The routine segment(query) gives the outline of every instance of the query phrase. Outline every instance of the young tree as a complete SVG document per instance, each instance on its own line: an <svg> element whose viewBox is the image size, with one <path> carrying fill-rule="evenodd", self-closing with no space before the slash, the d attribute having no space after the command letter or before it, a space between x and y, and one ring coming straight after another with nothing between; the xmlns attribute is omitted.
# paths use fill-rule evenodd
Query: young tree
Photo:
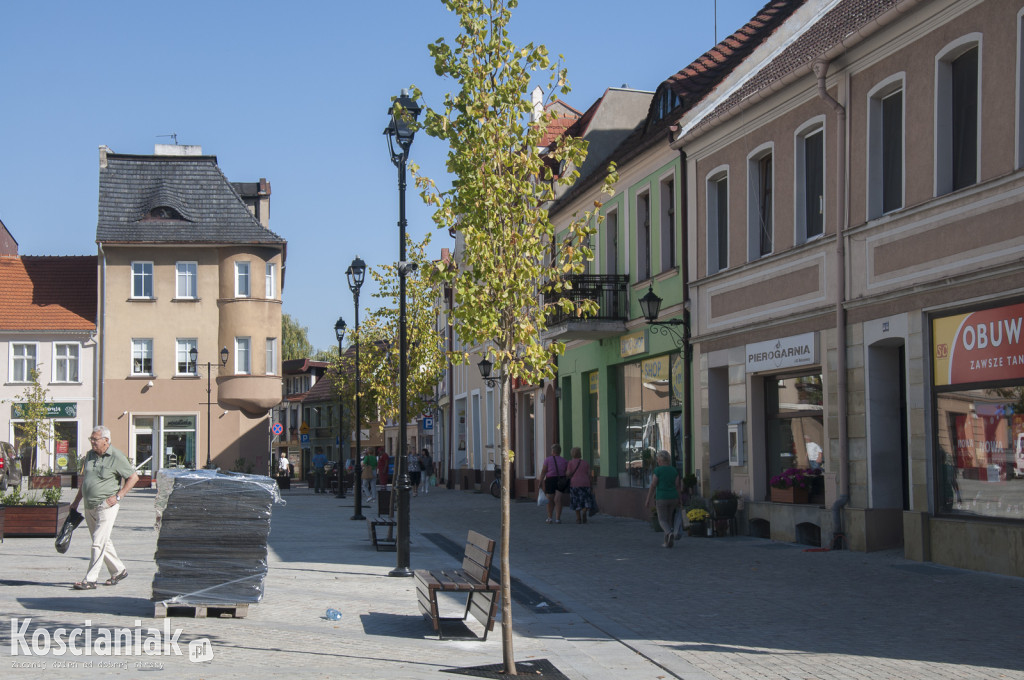
<svg viewBox="0 0 1024 680"><path fill-rule="evenodd" d="M432 180L413 171L425 202L435 208L434 219L438 228L457 228L465 247L454 267L435 265L433 275L453 288L456 300L450 319L465 346L487 345L486 353L500 373L502 414L500 428L502 445L501 536L501 588L504 673L515 674L512 631L509 553L511 464L515 453L510 450L509 404L511 379L533 384L555 377L553 357L564 350L563 343L544 343L540 335L546 328L546 315L556 307L568 313L590 314L596 311L596 301L574 302L562 295L571 287L571 275L583 273L583 263L594 256L586 242L600 219L600 204L559 231L558 249L552 247L556 232L545 208L558 188L573 185L586 155L586 142L565 136L546 151L540 148L554 114L532 117L533 105L529 95L534 75L544 78L548 97L569 92L566 70L551 62L545 46L517 46L509 40L507 27L517 0L441 0L458 17L462 31L451 45L441 38L430 46L437 74L453 79L460 90L445 96L443 110L427 110L423 124L428 134L448 142L447 170L454 176L450 190L441 191ZM614 178L611 174L604 187L609 191ZM469 362L468 353L452 359ZM556 175L551 168L567 169Z"/></svg>
<svg viewBox="0 0 1024 680"><path fill-rule="evenodd" d="M16 429L15 445L18 451L31 450L33 454L31 469L43 468L39 457L39 450L46 451L46 445L53 437L53 422L48 411L49 391L39 383L39 371L33 367L30 371L30 383L16 399L16 409L17 417L22 420L21 435L17 435Z"/></svg>
<svg viewBox="0 0 1024 680"><path fill-rule="evenodd" d="M308 339L308 328L301 325L285 312L282 316L282 359L287 360L309 358L314 354L314 349Z"/></svg>

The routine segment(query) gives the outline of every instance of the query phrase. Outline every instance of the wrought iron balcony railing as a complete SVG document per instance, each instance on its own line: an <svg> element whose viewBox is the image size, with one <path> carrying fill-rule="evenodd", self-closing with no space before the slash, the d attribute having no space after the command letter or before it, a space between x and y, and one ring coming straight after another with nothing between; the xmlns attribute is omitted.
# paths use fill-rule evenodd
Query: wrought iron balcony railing
<svg viewBox="0 0 1024 680"><path fill-rule="evenodd" d="M589 324L604 325L608 322L626 323L628 312L628 275L599 275L574 275L569 277L572 288L561 293L575 302L591 300L597 303L597 310L595 314L584 317L579 317L572 313L566 313L560 310L553 310L548 317L548 328L554 331L558 326L566 324Z"/></svg>

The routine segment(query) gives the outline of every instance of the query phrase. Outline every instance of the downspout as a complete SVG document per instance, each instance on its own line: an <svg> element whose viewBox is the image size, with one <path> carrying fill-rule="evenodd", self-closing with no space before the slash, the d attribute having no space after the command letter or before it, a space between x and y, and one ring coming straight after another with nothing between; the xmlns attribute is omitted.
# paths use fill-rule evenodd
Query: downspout
<svg viewBox="0 0 1024 680"><path fill-rule="evenodd" d="M693 421L693 402L692 398L693 378L691 337L692 339L689 287L689 229L687 191L688 181L687 158L684 148L679 147L680 163L680 202L679 211L681 215L681 260L683 312L683 379L684 383L682 408L684 421L684 436L683 447L685 459L685 473L692 473L695 463L692 431Z"/></svg>
<svg viewBox="0 0 1024 680"><path fill-rule="evenodd" d="M456 405L454 395L453 365L450 358L447 362L447 389L449 402L447 435L448 441L444 471L446 488L453 489L451 470L452 472L454 464L455 436L454 427L455 417L454 413ZM447 353L449 358L454 348L454 332L451 317L454 306L454 290L448 286L444 291L447 308L447 316L446 320L447 330Z"/></svg>
<svg viewBox="0 0 1024 680"><path fill-rule="evenodd" d="M839 220L837 228L835 256L836 282L836 307L835 311L837 360L837 398L839 465L838 476L840 494L832 506L833 537L832 548L836 549L844 547L844 535L841 510L850 501L848 429L847 337L845 304L846 290L845 236L849 224L848 191L847 146L849 135L847 116L845 108L827 92L826 77L830 62L826 58L814 62L813 69L817 82L818 96L833 107L837 121L837 190Z"/></svg>
<svg viewBox="0 0 1024 680"><path fill-rule="evenodd" d="M103 417L104 389L104 354L106 345L105 338L105 291L107 264L102 242L98 242L100 256L101 268L99 280L99 291L98 328L99 332L97 345L94 349L94 383L96 387L95 401L93 411L93 426L104 424Z"/></svg>

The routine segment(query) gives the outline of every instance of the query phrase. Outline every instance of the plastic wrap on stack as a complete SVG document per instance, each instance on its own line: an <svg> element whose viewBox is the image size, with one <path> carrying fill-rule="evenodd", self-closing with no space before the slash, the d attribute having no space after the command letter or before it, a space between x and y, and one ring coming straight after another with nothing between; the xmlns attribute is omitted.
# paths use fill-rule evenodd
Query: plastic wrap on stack
<svg viewBox="0 0 1024 680"><path fill-rule="evenodd" d="M166 469L159 472L157 480L158 491L155 503L158 535L155 559L157 570L153 580L153 600L176 604L233 604L256 603L262 599L264 578L267 572L267 548L272 505L283 502L276 481L266 476L225 473L206 469L198 470Z"/></svg>

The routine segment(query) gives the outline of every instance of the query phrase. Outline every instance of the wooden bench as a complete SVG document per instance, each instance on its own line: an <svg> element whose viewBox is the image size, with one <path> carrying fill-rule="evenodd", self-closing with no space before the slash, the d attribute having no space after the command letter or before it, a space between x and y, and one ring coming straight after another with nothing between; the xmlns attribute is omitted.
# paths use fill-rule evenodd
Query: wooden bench
<svg viewBox="0 0 1024 680"><path fill-rule="evenodd" d="M484 642L489 631L493 630L501 586L490 578L495 542L474 531L469 531L461 569L427 570L415 570L418 604L421 611L431 622L440 639L446 639L443 622L466 621L472 614L484 627L483 636L469 635L458 636L448 635L447 639L478 639ZM465 611L461 617L440 617L437 596L439 592L458 593L468 593Z"/></svg>
<svg viewBox="0 0 1024 680"><path fill-rule="evenodd" d="M397 538L395 529L397 524L395 520L387 516L379 516L375 518L368 518L367 521L370 540L372 545L379 551L395 551L397 547ZM387 536L378 536L378 527L387 527Z"/></svg>

